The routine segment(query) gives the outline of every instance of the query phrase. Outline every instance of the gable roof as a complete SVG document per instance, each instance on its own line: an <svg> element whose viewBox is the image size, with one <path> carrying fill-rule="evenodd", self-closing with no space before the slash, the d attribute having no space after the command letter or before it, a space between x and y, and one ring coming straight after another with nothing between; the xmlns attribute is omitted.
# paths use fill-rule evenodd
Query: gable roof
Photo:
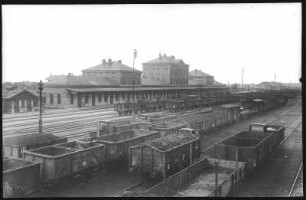
<svg viewBox="0 0 306 200"><path fill-rule="evenodd" d="M204 76L209 77L213 77L213 76L201 71L202 70L198 70L196 69L194 70L190 72L189 71L189 76L198 76L199 77Z"/></svg>
<svg viewBox="0 0 306 200"><path fill-rule="evenodd" d="M65 75L54 75L49 77L45 79L48 80L47 85L99 85L103 86L108 85L115 86L119 86L119 83L107 77L87 76L83 76Z"/></svg>
<svg viewBox="0 0 306 200"><path fill-rule="evenodd" d="M29 94L34 96L38 98L39 98L39 96L37 92L38 91L33 90L23 89L20 89L16 90L9 91L5 94L3 94L3 99L9 99L18 95L23 92L25 92L29 93Z"/></svg>
<svg viewBox="0 0 306 200"><path fill-rule="evenodd" d="M142 64L147 64L162 63L170 63L179 64L186 65L182 59L175 59L175 57L173 56L166 56L166 54L162 55L164 56L160 55L159 56L159 57L155 59L145 62Z"/></svg>
<svg viewBox="0 0 306 200"><path fill-rule="evenodd" d="M130 67L124 64L123 65L121 61L111 61L110 59L110 62L104 62L98 65L82 70L82 72L102 71L133 71L133 68ZM134 72L139 73L141 73L142 72L134 68Z"/></svg>

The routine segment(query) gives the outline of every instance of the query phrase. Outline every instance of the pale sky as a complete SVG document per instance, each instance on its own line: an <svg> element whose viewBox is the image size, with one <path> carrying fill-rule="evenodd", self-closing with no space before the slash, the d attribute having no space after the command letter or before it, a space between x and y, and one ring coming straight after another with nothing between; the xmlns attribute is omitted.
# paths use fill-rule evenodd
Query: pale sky
<svg viewBox="0 0 306 200"><path fill-rule="evenodd" d="M79 76L82 69L100 64L103 59L121 60L125 64L132 67L133 57L133 49L137 49L138 53L135 64L136 69L142 70L142 63L157 58L159 53L175 56L190 65L189 70L199 69L214 76L217 81L224 83L241 83L242 70L244 67L244 83L258 83L264 81L273 81L276 73L276 81L285 82L298 82L301 75L301 3L261 3L256 4L202 4L148 5L2 5L3 39L3 73L2 82L11 81L34 81L45 80L50 74L57 75L72 73Z"/></svg>

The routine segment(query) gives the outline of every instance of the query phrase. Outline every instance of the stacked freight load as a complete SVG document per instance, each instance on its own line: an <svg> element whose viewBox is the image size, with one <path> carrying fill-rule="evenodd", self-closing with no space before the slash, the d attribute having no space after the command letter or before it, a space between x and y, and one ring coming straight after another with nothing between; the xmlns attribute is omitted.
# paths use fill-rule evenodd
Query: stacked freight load
<svg viewBox="0 0 306 200"><path fill-rule="evenodd" d="M3 158L3 198L16 197L23 197L23 196L39 190L40 186L40 163L34 163L27 161L15 158Z"/></svg>
<svg viewBox="0 0 306 200"><path fill-rule="evenodd" d="M280 126L263 125L257 124L252 124L249 131L243 131L235 135L225 139L219 142L215 145L215 157L217 158L229 160L236 160L246 162L246 169L251 172L259 165L263 162L263 161L281 142L284 138L284 127Z"/></svg>
<svg viewBox="0 0 306 200"><path fill-rule="evenodd" d="M3 152L4 156L11 157L20 158L24 158L23 153L25 150L29 150L38 148L46 146L64 142L67 142L67 138L61 137L56 136L51 134L26 134L28 135L23 135L6 138L4 138L3 145Z"/></svg>
<svg viewBox="0 0 306 200"><path fill-rule="evenodd" d="M101 121L98 122L98 128L96 137L108 134L126 130L137 129L150 129L151 127L151 123L139 119L134 117L120 117L122 118L108 119Z"/></svg>
<svg viewBox="0 0 306 200"><path fill-rule="evenodd" d="M99 143L105 145L105 160L106 162L110 162L117 161L123 159L128 158L129 150L130 146L146 142L147 141L155 139L161 136L160 135L157 131L151 131L144 129L133 129L131 130L130 130L114 133L99 137L94 139L94 142Z"/></svg>
<svg viewBox="0 0 306 200"><path fill-rule="evenodd" d="M190 134L185 134L182 133L178 134L173 134L150 141L143 144L137 145L130 148L130 170L133 171L137 170L141 172L146 175L149 175L151 178L164 179L191 165L195 161L199 159L201 151L200 150L199 138Z"/></svg>
<svg viewBox="0 0 306 200"><path fill-rule="evenodd" d="M75 142L64 143L56 145L39 148L34 150L24 151L24 156L26 160L41 164L41 177L44 181L49 182L56 182L65 177L84 171L84 170L103 165L105 154L105 149L104 145L100 144L92 143L88 142L74 141Z"/></svg>

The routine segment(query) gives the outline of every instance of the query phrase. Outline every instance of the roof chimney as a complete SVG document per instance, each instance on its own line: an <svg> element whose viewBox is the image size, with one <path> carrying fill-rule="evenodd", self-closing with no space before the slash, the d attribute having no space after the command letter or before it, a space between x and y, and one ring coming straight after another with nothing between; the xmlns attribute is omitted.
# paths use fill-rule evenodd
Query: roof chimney
<svg viewBox="0 0 306 200"><path fill-rule="evenodd" d="M176 58L172 55L171 58L174 59Z"/></svg>
<svg viewBox="0 0 306 200"><path fill-rule="evenodd" d="M120 64L122 64L122 61L120 60L116 61Z"/></svg>
<svg viewBox="0 0 306 200"><path fill-rule="evenodd" d="M161 53L159 53L159 58L161 61Z"/></svg>
<svg viewBox="0 0 306 200"><path fill-rule="evenodd" d="M106 59L103 59L102 62L102 64L106 64Z"/></svg>
<svg viewBox="0 0 306 200"><path fill-rule="evenodd" d="M111 65L112 64L112 60L110 59L108 59L108 65Z"/></svg>
<svg viewBox="0 0 306 200"><path fill-rule="evenodd" d="M166 54L164 52L164 57L166 57Z"/></svg>

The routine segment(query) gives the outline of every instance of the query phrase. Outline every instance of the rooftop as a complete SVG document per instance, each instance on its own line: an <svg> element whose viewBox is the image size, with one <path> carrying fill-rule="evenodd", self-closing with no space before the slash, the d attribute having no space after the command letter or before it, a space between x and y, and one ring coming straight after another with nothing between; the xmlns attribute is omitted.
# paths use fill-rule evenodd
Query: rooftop
<svg viewBox="0 0 306 200"><path fill-rule="evenodd" d="M179 64L186 65L182 59L175 59L175 57L173 56L167 56L166 54L162 55L160 53L158 58L157 58L144 63L142 64L146 64L161 63L170 63Z"/></svg>
<svg viewBox="0 0 306 200"><path fill-rule="evenodd" d="M189 76L200 76L213 77L213 76L201 71L202 70L198 70L196 69L194 70L190 72L189 71Z"/></svg>
<svg viewBox="0 0 306 200"><path fill-rule="evenodd" d="M107 63L106 61L107 60L103 59L101 64L95 66L82 70L82 72L102 71L128 71L133 72L133 68L130 67L124 64L123 64L121 60L116 61L112 61L111 59L108 59ZM136 72L140 73L142 72L134 68L134 72Z"/></svg>
<svg viewBox="0 0 306 200"><path fill-rule="evenodd" d="M147 142L148 145L154 148L158 149L162 151L166 151L166 150L170 149L189 143L193 141L198 140L198 138L190 134L186 133L183 133L179 134L172 134Z"/></svg>
<svg viewBox="0 0 306 200"><path fill-rule="evenodd" d="M107 77L87 76L75 76L69 73L68 75L52 75L46 78L47 81L48 79L47 85L91 85L99 85L104 86L108 85L113 86L119 86L119 83L118 83L111 79Z"/></svg>
<svg viewBox="0 0 306 200"><path fill-rule="evenodd" d="M25 92L38 98L39 98L39 96L37 92L37 91L26 89L16 89L18 90L13 90L6 92L8 93L3 94L3 99L9 99L16 96L21 93L24 92Z"/></svg>

